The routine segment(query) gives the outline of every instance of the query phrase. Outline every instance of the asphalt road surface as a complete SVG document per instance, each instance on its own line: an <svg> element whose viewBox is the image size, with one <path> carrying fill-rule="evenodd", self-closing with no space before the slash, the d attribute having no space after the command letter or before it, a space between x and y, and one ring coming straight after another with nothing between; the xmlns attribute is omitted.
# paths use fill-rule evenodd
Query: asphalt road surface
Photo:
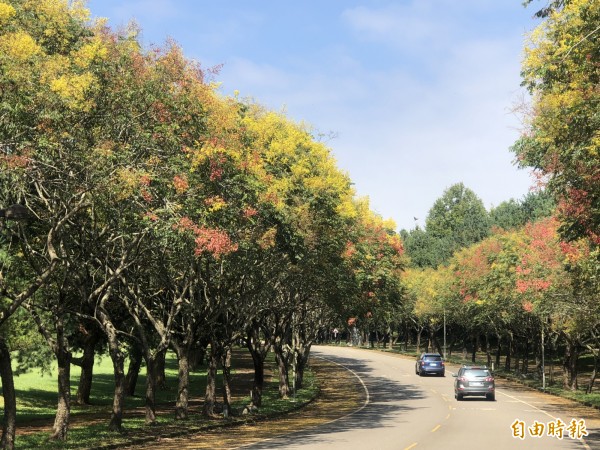
<svg viewBox="0 0 600 450"><path fill-rule="evenodd" d="M386 353L342 346L338 347L321 346L312 348L312 358L324 358L340 365L340 371L349 369L360 382L366 394L364 404L356 411L340 419L302 431L261 441L243 448L250 449L367 449L465 449L600 449L600 416L597 410L580 406L572 402L525 388L497 379L496 401L488 401L481 397L468 397L459 402L454 397L452 372L456 372L459 367L447 366L445 377L428 376L420 377L415 374L415 360Z"/></svg>

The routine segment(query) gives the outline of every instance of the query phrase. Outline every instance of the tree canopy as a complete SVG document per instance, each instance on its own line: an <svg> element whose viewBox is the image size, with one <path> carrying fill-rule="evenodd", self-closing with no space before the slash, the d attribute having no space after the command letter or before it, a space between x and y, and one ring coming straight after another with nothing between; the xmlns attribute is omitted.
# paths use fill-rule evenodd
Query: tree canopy
<svg viewBox="0 0 600 450"><path fill-rule="evenodd" d="M522 136L513 147L521 165L533 167L547 185L547 189L557 197L564 235L574 239L585 235L600 244L600 170L599 147L600 143L598 107L600 98L597 87L600 80L600 74L597 62L600 57L599 37L600 33L600 2L596 0L574 0L564 3L564 7L555 9L548 13L546 19L530 34L530 43L526 48L522 68L523 83L530 91L533 99L530 116L526 118L528 125Z"/></svg>

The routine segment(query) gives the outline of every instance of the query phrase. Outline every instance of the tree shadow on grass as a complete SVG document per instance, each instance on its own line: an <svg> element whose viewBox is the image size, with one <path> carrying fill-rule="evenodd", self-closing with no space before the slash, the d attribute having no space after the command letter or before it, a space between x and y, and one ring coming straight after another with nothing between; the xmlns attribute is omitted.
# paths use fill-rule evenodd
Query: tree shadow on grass
<svg viewBox="0 0 600 450"><path fill-rule="evenodd" d="M38 386L30 386L26 388L16 388L16 395L18 400L17 413L17 432L22 432L28 428L38 430L45 425L51 426L56 410L58 398L57 390L42 389ZM79 381L79 376L76 369L71 378L71 406L72 424L89 417L90 420L110 420L114 391L114 375L110 372L98 372L94 373L89 405L80 405L75 403L77 389ZM177 395L178 377L178 363L174 355L168 355L165 364L167 389L156 389L156 396L157 409L161 410L160 414L173 410ZM234 395L246 394L250 389L254 371L248 372L248 367L252 367L252 359L243 354L243 349L238 352L236 348L233 364ZM142 367L137 382L134 396L125 397L124 417L137 416L144 407L146 383L145 367ZM190 405L195 405L203 401L206 387L206 367L199 366L197 370L190 372ZM216 381L218 387L222 386L222 374L219 373ZM56 379L56 373L50 375L51 379ZM103 354L99 358L107 357Z"/></svg>

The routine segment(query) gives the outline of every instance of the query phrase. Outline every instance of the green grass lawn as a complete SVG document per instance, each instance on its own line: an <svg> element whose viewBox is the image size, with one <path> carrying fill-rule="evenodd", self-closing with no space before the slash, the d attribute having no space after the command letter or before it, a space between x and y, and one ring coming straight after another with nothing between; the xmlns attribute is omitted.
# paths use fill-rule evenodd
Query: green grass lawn
<svg viewBox="0 0 600 450"><path fill-rule="evenodd" d="M51 374L42 374L38 370L15 376L15 386L17 399L18 423L26 423L32 420L54 417L57 403L57 381L56 370ZM90 399L92 406L83 406L73 405L71 415L108 411L112 404L114 385L114 379L112 361L108 356L101 356L95 361L93 383ZM177 389L177 360L173 354L167 354L165 373L170 390L156 390L156 403L175 402ZM126 397L126 408L134 408L143 406L146 379L144 366L141 368L136 387L136 397ZM205 390L206 370L202 367L200 370L190 374L190 396L202 396ZM71 365L71 389L72 399L75 398L80 375L80 366ZM0 405L3 406L3 400L0 396Z"/></svg>
<svg viewBox="0 0 600 450"><path fill-rule="evenodd" d="M67 442L51 442L48 432L33 432L22 434L28 428L45 422L51 424L54 417L57 400L57 389L56 370L51 374L41 374L37 370L14 377L17 399L17 428L16 449L75 449L96 447L109 444L123 445L156 435L179 434L201 431L203 427L242 419L238 417L208 420L195 413L191 413L189 421L175 421L173 402L176 400L178 379L177 362L174 354L167 354L165 372L168 389L156 391L157 410L162 406L169 412L158 413L158 426L146 427L143 416L130 414L133 408L144 408L145 368L141 370L137 383L136 396L126 398L123 424L125 432L120 434L108 432L108 425L112 403L114 385L111 359L107 356L99 357L94 368L93 386L90 398L92 406L72 405L71 414L73 418ZM260 410L260 416L270 416L287 412L312 399L318 393L318 387L311 371L305 373L305 388L298 391L296 398L280 399L278 395L278 383L276 377L266 382L263 397L263 405ZM203 399L206 385L206 369L205 366L190 374L190 399ZM71 375L72 398L75 398L81 368L73 365ZM235 386L236 376L236 362L240 363L240 359L247 358L245 348L234 351L232 368ZM249 401L249 397L238 393L232 406L233 412L240 411ZM217 400L221 401L222 380L220 374L217 379ZM272 354L266 365L270 367L273 362Z"/></svg>

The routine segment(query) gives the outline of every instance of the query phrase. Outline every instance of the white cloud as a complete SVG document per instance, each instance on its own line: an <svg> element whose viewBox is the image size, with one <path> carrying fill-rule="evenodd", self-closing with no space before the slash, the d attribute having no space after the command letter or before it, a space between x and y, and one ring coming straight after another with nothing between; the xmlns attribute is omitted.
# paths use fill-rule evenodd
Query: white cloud
<svg viewBox="0 0 600 450"><path fill-rule="evenodd" d="M187 52L207 66L225 63L217 80L223 82L223 93L239 90L242 97L248 96L274 110L285 110L293 120L305 120L321 132L335 131L339 137L329 142L341 169L349 173L359 194L369 196L373 208L385 217L393 217L402 229L414 226L413 216L419 217L421 226L432 203L452 184L462 181L482 198L487 206L525 194L530 183L527 173L517 171L511 164L512 156L508 149L517 137L516 121L508 112L518 92L520 37L506 32L483 36L470 28L482 25L466 12L489 12L499 7L496 0L414 0L377 8L361 6L338 12L340 32L349 31L354 40L325 32L310 39L321 40L320 47L286 52L285 35L276 43L259 40L269 19L264 11L252 15L226 14L218 21L205 20L202 27L187 27L185 35L176 38ZM142 12L144 23L164 17L175 18L174 0L154 0L153 7L147 2L130 3L119 12L121 19ZM178 21L200 21L197 14L192 20L180 7ZM262 48L255 52L243 45L245 39ZM268 51L277 47L279 58L275 60ZM204 49L212 49L211 56L203 55Z"/></svg>
<svg viewBox="0 0 600 450"><path fill-rule="evenodd" d="M516 121L508 112L518 87L518 60L503 41L472 42L468 41L455 45L438 64L434 80L422 80L419 75L399 67L370 69L343 52L332 63L327 69L308 61L287 69L269 64L260 64L239 58L226 65L224 73L228 90L241 89L243 94L252 94L261 103L278 110L285 107L291 117L297 120L306 120L322 131L336 131L340 136L329 143L341 168L349 172L359 194L370 196L372 208L386 217L393 217L402 229L414 226L413 216L424 219L433 202L452 184L462 181L479 195L488 208L512 197L520 197L526 193L530 182L527 173L518 171L511 165L512 156L508 149L517 137L515 129Z"/></svg>
<svg viewBox="0 0 600 450"><path fill-rule="evenodd" d="M361 6L345 10L341 16L343 21L348 24L355 33L358 39L383 43L412 51L417 51L424 46L430 45L442 38L449 39L452 32L450 22L436 19L440 15L436 15L437 8L428 2L420 0L412 3L399 5L389 5L382 8L370 8Z"/></svg>

